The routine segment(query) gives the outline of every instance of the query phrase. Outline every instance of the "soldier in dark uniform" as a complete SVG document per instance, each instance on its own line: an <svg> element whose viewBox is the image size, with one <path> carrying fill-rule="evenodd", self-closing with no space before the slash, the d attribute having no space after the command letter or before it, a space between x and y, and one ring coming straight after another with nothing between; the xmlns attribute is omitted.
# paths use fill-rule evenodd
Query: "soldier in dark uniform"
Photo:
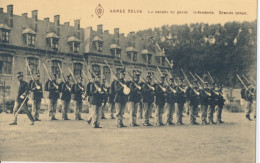
<svg viewBox="0 0 260 163"><path fill-rule="evenodd" d="M176 97L177 95L177 110L176 114L177 116L177 124L179 125L183 125L182 119L183 115L184 104L186 101L186 88L184 84L182 83L181 82L177 88Z"/></svg>
<svg viewBox="0 0 260 163"><path fill-rule="evenodd" d="M160 78L160 83L158 83L154 84L155 91L155 95L156 99L155 98L156 110L156 125L160 126L165 125L162 122L162 117L164 109L165 101L166 92L165 79L165 75L162 75Z"/></svg>
<svg viewBox="0 0 260 163"><path fill-rule="evenodd" d="M103 98L102 106L102 110L101 119L106 119L105 114L106 105L108 101L108 93L106 85L106 80L104 76L103 75L102 82L102 87L104 91Z"/></svg>
<svg viewBox="0 0 260 163"><path fill-rule="evenodd" d="M167 112L167 119L166 124L170 125L174 125L173 120L173 115L175 111L176 96L176 92L177 86L174 85L174 79L172 77L168 80L170 85L167 86L166 94L167 92L166 99L166 105L165 105Z"/></svg>
<svg viewBox="0 0 260 163"><path fill-rule="evenodd" d="M220 84L219 83L218 88L217 92L218 90L217 101L217 107L216 112L217 116L216 114L217 119L217 123L220 124L220 123L224 123L222 120L222 111L225 101L225 100L223 96L222 89L222 85Z"/></svg>
<svg viewBox="0 0 260 163"><path fill-rule="evenodd" d="M141 98L142 98L141 93L141 86L139 84L140 74L142 74L138 71L134 71L133 81L130 81L129 86L130 90L130 94L128 96L128 109L130 110L130 114L129 121L130 126L139 126L136 122L137 111L140 104Z"/></svg>
<svg viewBox="0 0 260 163"><path fill-rule="evenodd" d="M125 75L125 70L121 70L119 76L119 82L117 79L114 83L115 93L115 97L114 102L115 100L116 115L117 123L117 127L121 128L122 127L126 127L123 123L124 114L126 106L127 99L127 95L124 94L123 89L127 88L125 86L127 85L124 85L124 87L121 85L124 84L126 84L125 79L124 81ZM123 84L120 84L120 83L121 82Z"/></svg>
<svg viewBox="0 0 260 163"><path fill-rule="evenodd" d="M250 84L248 87L248 89L246 89L245 94L245 99L247 104L246 107L246 118L251 121L252 119L250 118L250 114L253 110L252 109L253 101L255 97L255 91L252 85Z"/></svg>
<svg viewBox="0 0 260 163"><path fill-rule="evenodd" d="M204 89L201 90L200 95L201 111L202 116L201 114L202 124L204 125L208 124L206 120L207 115L207 111L209 103L209 97L211 96L210 89L208 87L208 83L205 82L205 84Z"/></svg>
<svg viewBox="0 0 260 163"><path fill-rule="evenodd" d="M75 103L74 103L75 119L76 120L84 120L81 117L82 106L83 102L83 98L85 90L82 84L82 77L78 77L77 79L77 83L75 83L72 87L72 91L71 91L74 97L74 99L73 97Z"/></svg>
<svg viewBox="0 0 260 163"><path fill-rule="evenodd" d="M16 114L24 100L26 100L23 105L22 107L24 112L26 113L28 117L31 121L31 125L34 125L34 120L32 116L30 111L28 109L28 104L27 106L28 99L27 97L29 93L29 88L28 83L26 83L23 79L23 74L22 72L18 72L17 74L17 78L18 78L20 84L19 85L17 96L16 100L15 101L13 112L15 117L14 116L14 121L9 125L17 125L17 119L18 113L16 116Z"/></svg>
<svg viewBox="0 0 260 163"><path fill-rule="evenodd" d="M101 85L100 80L100 75L98 74L96 74L94 78L95 80L90 86L90 103L92 111L91 119L92 123L92 127L95 128L103 128L100 126L100 122L102 111L102 104L104 96L104 87Z"/></svg>
<svg viewBox="0 0 260 163"><path fill-rule="evenodd" d="M69 109L71 97L71 77L72 76L68 75L66 80L65 83L63 81L60 85L61 96L62 104L62 119L65 120L69 120L68 116L67 114Z"/></svg>
<svg viewBox="0 0 260 163"><path fill-rule="evenodd" d="M147 83L143 83L142 86L142 90L141 88L143 99L142 97L143 105L144 117L144 121L143 125L146 126L153 126L149 123L149 119L151 114L154 101L155 89L152 85L151 87L151 80L152 82L151 74L148 74L147 78L146 76Z"/></svg>
<svg viewBox="0 0 260 163"><path fill-rule="evenodd" d="M114 102L115 98L115 92L112 91L113 88L112 87L114 84L114 82L112 82L110 87L106 90L108 90L108 102L109 106L108 104L109 108L108 106L109 112L109 118L111 119L115 119L114 115L115 109L115 100Z"/></svg>
<svg viewBox="0 0 260 163"><path fill-rule="evenodd" d="M216 87L209 86L211 96L210 94L209 99L209 103L208 114L208 118L209 124L216 124L213 120L213 116L215 111L217 96L216 92L215 94L216 90L215 89Z"/></svg>
<svg viewBox="0 0 260 163"><path fill-rule="evenodd" d="M190 112L189 117L190 115L190 124L193 125L198 125L198 123L196 121L196 116L197 112L200 99L200 88L199 88L196 86L191 86L189 92L190 109L189 112Z"/></svg>
<svg viewBox="0 0 260 163"><path fill-rule="evenodd" d="M39 112L41 104L41 101L43 97L43 93L42 84L39 80L40 78L40 74L38 73L36 73L34 80L30 80L29 85L29 87L32 92L32 101L33 99L32 106L32 110L35 122L36 121L40 121L39 116Z"/></svg>
<svg viewBox="0 0 260 163"><path fill-rule="evenodd" d="M55 74L53 74L53 77L51 81L50 79L46 82L45 87L45 91L48 91L49 93L49 114L50 120L59 120L55 118L56 111L57 105L57 101L59 97L59 89L57 81L57 75Z"/></svg>

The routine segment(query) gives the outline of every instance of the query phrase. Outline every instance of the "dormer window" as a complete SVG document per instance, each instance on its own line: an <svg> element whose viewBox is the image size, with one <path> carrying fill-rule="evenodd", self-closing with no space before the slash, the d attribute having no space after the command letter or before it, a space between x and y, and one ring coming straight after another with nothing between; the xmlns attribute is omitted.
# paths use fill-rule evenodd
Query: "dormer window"
<svg viewBox="0 0 260 163"><path fill-rule="evenodd" d="M25 42L27 46L35 46L35 44L36 32L29 28L27 28L23 30L22 34L24 38L24 42Z"/></svg>
<svg viewBox="0 0 260 163"><path fill-rule="evenodd" d="M10 28L5 24L0 24L0 35L1 33L0 41L3 43L9 43L9 37L11 28Z"/></svg>
<svg viewBox="0 0 260 163"><path fill-rule="evenodd" d="M74 36L70 36L72 37L69 37L67 43L69 44L70 50L71 52L75 53L79 53L80 47L80 40Z"/></svg>
<svg viewBox="0 0 260 163"><path fill-rule="evenodd" d="M137 61L137 53L138 53L134 47L127 47L126 49L126 53L129 59L133 61Z"/></svg>
<svg viewBox="0 0 260 163"><path fill-rule="evenodd" d="M110 44L110 51L112 55L113 56L117 58L121 58L121 52L122 50L120 46L116 44L112 44L111 46Z"/></svg>
<svg viewBox="0 0 260 163"><path fill-rule="evenodd" d="M145 49L141 51L141 53L144 59L148 64L152 64L152 55L154 54L146 49Z"/></svg>
<svg viewBox="0 0 260 163"><path fill-rule="evenodd" d="M99 36L95 36L93 39L93 43L94 47L98 52L102 52L103 50L103 43L104 43L103 39Z"/></svg>
<svg viewBox="0 0 260 163"><path fill-rule="evenodd" d="M58 48L59 36L57 35L53 32L49 33L48 33L46 37L47 42L52 49L54 50L58 50Z"/></svg>

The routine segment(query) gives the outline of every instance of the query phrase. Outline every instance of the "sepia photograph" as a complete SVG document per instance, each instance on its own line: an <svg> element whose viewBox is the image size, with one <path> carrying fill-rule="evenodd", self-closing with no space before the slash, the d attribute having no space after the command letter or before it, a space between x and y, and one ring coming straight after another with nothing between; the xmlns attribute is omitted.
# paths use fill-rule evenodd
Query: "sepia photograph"
<svg viewBox="0 0 260 163"><path fill-rule="evenodd" d="M197 163L225 162L230 163L257 163L256 123L257 119L256 91L257 87L257 0L187 0L183 1L171 0L109 0L0 0L0 162L83 162L162 163L166 162Z"/></svg>

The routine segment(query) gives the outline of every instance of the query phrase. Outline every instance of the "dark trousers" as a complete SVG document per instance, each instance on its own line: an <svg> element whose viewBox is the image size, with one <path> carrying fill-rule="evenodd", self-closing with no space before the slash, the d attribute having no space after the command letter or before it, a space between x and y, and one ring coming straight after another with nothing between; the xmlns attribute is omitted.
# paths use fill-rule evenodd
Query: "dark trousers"
<svg viewBox="0 0 260 163"><path fill-rule="evenodd" d="M25 102L22 107L23 111L27 114L28 117L33 123L34 121L33 117L31 113L28 109L28 107L27 102ZM13 112L15 117L14 118L14 122L17 122L17 118L18 114L16 115L17 112L21 105L20 101L19 104L16 100L15 102Z"/></svg>

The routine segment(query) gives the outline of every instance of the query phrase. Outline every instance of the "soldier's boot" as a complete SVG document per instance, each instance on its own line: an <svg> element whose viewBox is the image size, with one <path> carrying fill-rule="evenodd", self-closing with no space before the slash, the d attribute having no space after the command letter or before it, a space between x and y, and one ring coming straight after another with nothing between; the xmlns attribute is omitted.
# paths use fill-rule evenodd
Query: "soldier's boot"
<svg viewBox="0 0 260 163"><path fill-rule="evenodd" d="M220 119L218 119L217 122L219 124L223 123L225 122Z"/></svg>
<svg viewBox="0 0 260 163"><path fill-rule="evenodd" d="M251 120L250 115L246 115L246 118L250 121L252 121L252 118Z"/></svg>
<svg viewBox="0 0 260 163"><path fill-rule="evenodd" d="M17 122L13 122L8 125L17 125Z"/></svg>
<svg viewBox="0 0 260 163"><path fill-rule="evenodd" d="M143 126L154 126L148 122L150 121L145 121L143 124Z"/></svg>
<svg viewBox="0 0 260 163"><path fill-rule="evenodd" d="M78 115L78 120L85 120L81 118L81 114Z"/></svg>
<svg viewBox="0 0 260 163"><path fill-rule="evenodd" d="M213 120L208 123L210 124L216 124Z"/></svg>
<svg viewBox="0 0 260 163"><path fill-rule="evenodd" d="M167 119L166 125L174 125L174 123L172 121L168 120Z"/></svg>

